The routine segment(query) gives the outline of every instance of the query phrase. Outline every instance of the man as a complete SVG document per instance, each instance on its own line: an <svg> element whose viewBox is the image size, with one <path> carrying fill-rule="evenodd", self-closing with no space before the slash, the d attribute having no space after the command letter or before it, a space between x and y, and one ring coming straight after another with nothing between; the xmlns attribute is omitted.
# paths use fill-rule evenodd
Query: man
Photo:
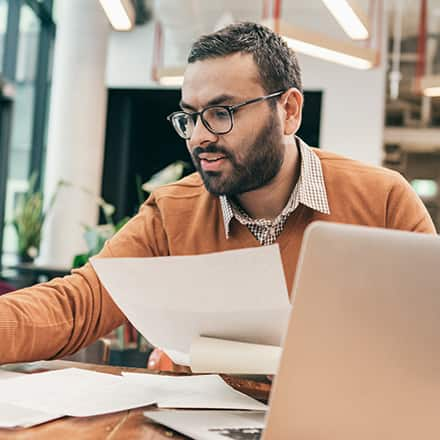
<svg viewBox="0 0 440 440"><path fill-rule="evenodd" d="M324 151L312 149L294 135L300 126L303 101L300 72L295 55L275 33L257 24L244 23L230 26L216 33L202 37L192 47L182 89L181 110L170 115L169 119L180 136L184 138L198 172L180 181L157 190L141 208L138 214L105 246L99 257L135 257L200 254L218 251L278 243L280 247L288 289L292 286L300 245L305 227L314 220L322 220L434 233L434 227L424 206L401 176L389 170L365 165ZM86 346L122 323L124 318L101 284L91 266L86 265L69 276L0 297L0 363L45 359L64 356Z"/></svg>

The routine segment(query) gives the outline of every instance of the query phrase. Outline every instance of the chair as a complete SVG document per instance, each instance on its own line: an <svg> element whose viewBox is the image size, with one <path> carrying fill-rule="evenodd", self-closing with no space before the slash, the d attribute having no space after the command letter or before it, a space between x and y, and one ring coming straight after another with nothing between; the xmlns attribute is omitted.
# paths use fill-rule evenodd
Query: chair
<svg viewBox="0 0 440 440"><path fill-rule="evenodd" d="M187 367L174 364L173 362L166 354L162 349L156 347L151 353L148 360L147 369L155 371L171 372L178 373L189 373L191 370Z"/></svg>
<svg viewBox="0 0 440 440"><path fill-rule="evenodd" d="M13 286L1 280L0 281L0 296L9 292L16 290Z"/></svg>
<svg viewBox="0 0 440 440"><path fill-rule="evenodd" d="M108 365L110 356L110 340L104 337L102 337L89 346L84 348L77 352L71 355L65 356L63 360L104 365Z"/></svg>

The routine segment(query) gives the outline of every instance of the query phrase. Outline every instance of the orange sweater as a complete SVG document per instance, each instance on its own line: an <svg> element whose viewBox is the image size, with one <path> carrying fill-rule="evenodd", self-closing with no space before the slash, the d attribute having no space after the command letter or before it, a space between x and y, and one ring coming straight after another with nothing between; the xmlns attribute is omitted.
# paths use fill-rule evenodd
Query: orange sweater
<svg viewBox="0 0 440 440"><path fill-rule="evenodd" d="M0 363L27 361L60 357L74 352L108 333L123 322L124 317L100 283L91 265L87 265L66 277L28 288L0 297ZM280 247L288 289L292 286L299 250L305 227L314 220L320 220L391 228L429 233L436 233L433 224L425 208L407 182L398 174L386 169L368 166L321 150L315 150L321 161L331 214L326 216L302 205L289 217L284 230L277 240ZM99 257L145 257L162 255L188 255L248 247L260 245L246 227L235 221L231 223L230 238L226 240L219 199L206 191L198 175L194 174L178 182L158 189L141 208L138 214L113 238L107 243Z"/></svg>

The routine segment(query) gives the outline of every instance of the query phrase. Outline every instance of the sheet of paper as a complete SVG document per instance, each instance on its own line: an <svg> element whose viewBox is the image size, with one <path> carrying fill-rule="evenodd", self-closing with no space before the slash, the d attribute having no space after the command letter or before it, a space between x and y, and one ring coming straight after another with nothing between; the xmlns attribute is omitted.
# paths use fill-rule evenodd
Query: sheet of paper
<svg viewBox="0 0 440 440"><path fill-rule="evenodd" d="M44 361L36 361L32 362L28 362L8 364L3 364L1 367L2 369L15 372L26 373L38 372L39 371L44 370Z"/></svg>
<svg viewBox="0 0 440 440"><path fill-rule="evenodd" d="M205 336L266 345L281 346L289 316L290 305L278 245L272 245L203 255L144 258L94 258L92 264L104 285L120 308L133 324L153 345L163 348L176 363L188 365L191 342L198 336Z"/></svg>
<svg viewBox="0 0 440 440"><path fill-rule="evenodd" d="M213 338L199 337L192 342L190 356L190 361L192 372L197 373L217 373L219 372L229 374L276 374L280 360L282 351L281 347L237 342L218 339ZM232 358L235 362L230 362Z"/></svg>
<svg viewBox="0 0 440 440"><path fill-rule="evenodd" d="M103 414L145 406L155 403L155 399L148 395L148 391L135 384L127 383L123 377L72 368L68 369L27 375L2 381L0 396L0 402L40 411L50 414L58 414L82 417Z"/></svg>
<svg viewBox="0 0 440 440"><path fill-rule="evenodd" d="M23 375L23 373L19 373L11 371L6 370L2 368L0 368L0 380L4 380L18 377Z"/></svg>
<svg viewBox="0 0 440 440"><path fill-rule="evenodd" d="M173 376L151 375L135 373L123 373L123 377L130 382L145 387L147 394L156 396L158 407L165 408L221 409L252 410L258 410L265 411L267 406L256 400L244 394L237 391L228 385L217 375L185 376Z"/></svg>
<svg viewBox="0 0 440 440"><path fill-rule="evenodd" d="M24 428L33 426L62 417L64 415L48 414L38 410L25 408L8 403L4 403L0 402L0 428L12 429L13 428Z"/></svg>
<svg viewBox="0 0 440 440"><path fill-rule="evenodd" d="M157 423L164 425L189 437L196 440L216 440L239 439L249 439L260 438L265 425L265 413L259 412L225 411L201 411L179 410L175 411L167 410L160 410L158 411L145 411L144 415Z"/></svg>

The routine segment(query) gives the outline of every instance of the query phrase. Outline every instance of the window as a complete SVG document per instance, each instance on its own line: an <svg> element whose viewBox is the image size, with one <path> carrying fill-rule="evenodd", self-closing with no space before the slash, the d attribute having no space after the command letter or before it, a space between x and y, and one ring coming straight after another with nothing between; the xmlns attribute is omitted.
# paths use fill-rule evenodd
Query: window
<svg viewBox="0 0 440 440"><path fill-rule="evenodd" d="M2 62L4 54L4 50L6 34L7 15L8 11L8 7L7 0L0 0L0 72L2 72Z"/></svg>
<svg viewBox="0 0 440 440"><path fill-rule="evenodd" d="M28 174L29 160L32 143L33 115L35 92L36 64L38 49L38 40L40 29L40 24L38 19L35 14L27 5L23 5L20 16L19 37L15 82L15 96L10 154L10 166L9 175L11 179L27 180Z"/></svg>
<svg viewBox="0 0 440 440"><path fill-rule="evenodd" d="M17 60L15 78L15 95L13 111L12 128L10 143L9 166L6 200L6 217L7 223L4 229L4 237L3 252L13 254L16 248L16 237L12 226L8 222L13 214L14 200L16 196L16 189L20 188L21 192L27 184L32 143L32 136L35 99L35 85L39 36L40 30L40 22L34 11L25 3L21 8L20 15Z"/></svg>
<svg viewBox="0 0 440 440"><path fill-rule="evenodd" d="M0 216L5 209L5 215L0 218L0 249L2 257L0 264L15 263L16 239L14 230L8 223L12 216L17 195L27 189L30 174L35 171L41 179L44 168L44 159L46 138L48 101L52 51L55 34L55 26L52 16L53 0L0 0L0 73L15 87L15 95L12 102L12 119L8 149L9 162L6 185L0 183Z"/></svg>

